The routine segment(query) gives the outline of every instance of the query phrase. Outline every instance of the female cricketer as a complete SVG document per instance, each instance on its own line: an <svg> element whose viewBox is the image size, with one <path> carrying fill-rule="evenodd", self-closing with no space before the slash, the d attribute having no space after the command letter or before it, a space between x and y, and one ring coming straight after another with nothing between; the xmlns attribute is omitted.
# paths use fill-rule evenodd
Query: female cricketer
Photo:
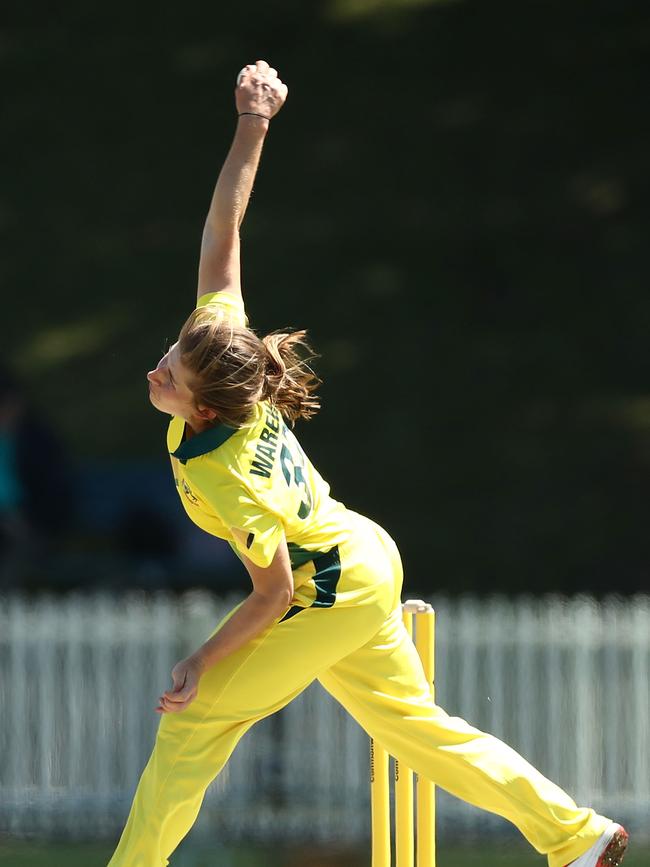
<svg viewBox="0 0 650 867"><path fill-rule="evenodd" d="M159 698L160 723L154 749L141 777L127 823L109 867L161 867L193 825L208 785L224 766L242 735L257 721L281 709L316 678L391 755L457 797L509 819L552 867L601 867L621 864L628 837L623 827L577 804L509 747L436 706L417 653L403 625L400 607L402 572L398 549L384 529L331 498L328 486L305 455L289 425L317 412L316 379L306 363L305 332L275 333L261 339L248 327L240 286L240 230L270 122L286 101L287 87L264 60L241 70L234 93L238 119L233 143L217 181L203 233L198 276L198 302L175 343L148 376L151 404L171 417L166 438L177 492L190 518L204 530L230 542L251 576L252 590L194 653L173 667L172 686Z"/></svg>

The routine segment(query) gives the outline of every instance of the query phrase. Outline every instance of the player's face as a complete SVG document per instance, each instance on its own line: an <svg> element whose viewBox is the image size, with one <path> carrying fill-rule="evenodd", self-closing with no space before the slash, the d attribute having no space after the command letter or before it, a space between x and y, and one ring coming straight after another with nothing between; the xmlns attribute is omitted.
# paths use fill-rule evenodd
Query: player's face
<svg viewBox="0 0 650 867"><path fill-rule="evenodd" d="M156 368L147 374L150 401L156 409L166 413L184 418L189 421L196 415L197 409L194 403L192 393L187 384L189 377L179 357L178 345L176 342L160 360Z"/></svg>

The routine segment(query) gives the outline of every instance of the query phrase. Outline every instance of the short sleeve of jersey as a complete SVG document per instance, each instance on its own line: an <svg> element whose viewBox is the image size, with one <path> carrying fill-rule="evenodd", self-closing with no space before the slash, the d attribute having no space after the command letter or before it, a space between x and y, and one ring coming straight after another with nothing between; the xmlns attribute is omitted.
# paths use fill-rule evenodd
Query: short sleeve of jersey
<svg viewBox="0 0 650 867"><path fill-rule="evenodd" d="M197 308L205 307L214 310L215 314L228 319L238 325L248 327L248 320L245 311L243 299L228 292L207 293L200 297L197 302Z"/></svg>
<svg viewBox="0 0 650 867"><path fill-rule="evenodd" d="M274 557L278 546L284 537L284 528L279 516L265 509L242 487L231 486L219 489L218 497L210 498L210 505L230 532L238 552L248 558L258 567L269 567Z"/></svg>

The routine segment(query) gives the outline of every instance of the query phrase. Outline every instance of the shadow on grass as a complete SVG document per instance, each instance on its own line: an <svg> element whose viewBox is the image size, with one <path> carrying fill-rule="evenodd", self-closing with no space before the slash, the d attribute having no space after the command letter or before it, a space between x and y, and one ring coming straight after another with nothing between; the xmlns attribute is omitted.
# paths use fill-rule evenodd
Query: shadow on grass
<svg viewBox="0 0 650 867"><path fill-rule="evenodd" d="M275 845L248 847L195 846L189 843L180 847L170 861L170 867L370 867L370 853L364 850L336 849L316 845L282 849ZM112 845L91 843L81 844L11 842L0 839L0 867L106 867L113 851ZM519 845L510 844L468 847L451 846L443 842L437 849L437 867L543 867L545 859ZM650 862L650 848L637 849L633 847L625 861L625 867L646 867Z"/></svg>

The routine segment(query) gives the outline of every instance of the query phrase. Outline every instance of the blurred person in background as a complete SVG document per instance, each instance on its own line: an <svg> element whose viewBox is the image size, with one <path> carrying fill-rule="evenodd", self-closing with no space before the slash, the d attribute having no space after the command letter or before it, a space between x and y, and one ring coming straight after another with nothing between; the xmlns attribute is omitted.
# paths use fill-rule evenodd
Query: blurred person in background
<svg viewBox="0 0 650 867"><path fill-rule="evenodd" d="M244 601L225 617L205 643L172 669L173 686L160 697L156 712L162 715L153 753L141 777L124 831L109 867L163 867L197 817L207 787L223 767L242 735L256 722L282 708L317 678L374 739L405 765L466 802L508 818L552 867L616 867L622 860L628 837L621 825L580 806L508 746L435 705L431 689L401 617L402 565L396 545L383 528L334 500L287 424L311 416L320 408L314 390L318 382L305 362L305 332L274 333L262 339L249 329L241 291L239 234L271 118L282 108L288 90L268 63L260 61L241 70L235 91L238 120L234 140L217 182L202 238L196 310L185 323L176 342L148 375L151 404L171 416L167 440L177 492L189 517L204 530L229 541L245 565L254 587ZM413 423L404 407L391 406L387 395L386 424ZM388 457L408 465L410 457L397 453ZM349 435L341 418L341 442ZM387 352L395 351L386 332Z"/></svg>
<svg viewBox="0 0 650 867"><path fill-rule="evenodd" d="M2 587L25 587L26 573L36 568L55 550L69 524L72 511L72 489L71 470L62 443L41 413L30 406L24 389L7 366L0 365L0 574Z"/></svg>

